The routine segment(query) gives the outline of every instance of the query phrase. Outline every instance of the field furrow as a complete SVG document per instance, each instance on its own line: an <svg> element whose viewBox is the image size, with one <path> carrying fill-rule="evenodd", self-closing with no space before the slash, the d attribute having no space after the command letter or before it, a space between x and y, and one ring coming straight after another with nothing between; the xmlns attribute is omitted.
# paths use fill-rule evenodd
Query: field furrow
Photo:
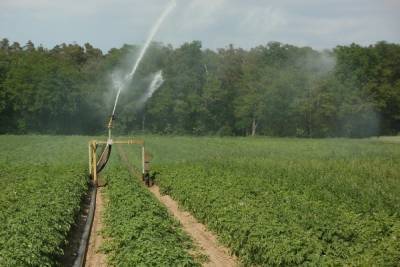
<svg viewBox="0 0 400 267"><path fill-rule="evenodd" d="M121 266L200 266L200 259L193 256L196 250L192 243L191 239L183 232L179 223L169 214L167 210L141 183L138 179L130 174L127 168L120 160L115 153L112 157L112 162L106 171L103 177L107 180L108 184L105 190L105 196L107 203L103 219L105 243L102 249L106 254L110 265Z"/></svg>
<svg viewBox="0 0 400 267"><path fill-rule="evenodd" d="M248 139L207 139L183 138L176 142L167 138L154 137L147 139L154 157L155 170L161 173L157 181L163 192L170 195L202 222L219 235L221 241L230 247L245 265L354 265L358 266L375 265L395 266L400 260L400 218L398 212L400 208L400 152L397 146L363 140L340 140Z"/></svg>

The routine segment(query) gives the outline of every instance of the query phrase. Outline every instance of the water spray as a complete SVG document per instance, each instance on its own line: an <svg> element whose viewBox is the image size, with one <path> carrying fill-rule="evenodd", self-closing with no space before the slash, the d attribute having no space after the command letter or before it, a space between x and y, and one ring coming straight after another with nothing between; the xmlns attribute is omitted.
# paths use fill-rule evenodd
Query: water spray
<svg viewBox="0 0 400 267"><path fill-rule="evenodd" d="M176 0L171 0L161 15L158 19L155 24L151 30L149 35L143 47L140 52L139 56L133 67L132 71L127 75L127 80L132 78L134 75L139 65L149 46L154 37L158 31L163 22L167 16L173 9L176 5Z"/></svg>
<svg viewBox="0 0 400 267"><path fill-rule="evenodd" d="M137 139L133 139L113 141L112 138L111 131L115 117L115 113L121 91L132 79L152 40L166 17L172 10L176 4L175 0L171 0L151 30L149 35L133 67L131 72L124 77L118 76L114 72L112 76L113 87L117 89L117 93L114 104L111 116L107 125L108 131L108 137L107 141L91 140L88 145L89 151L89 174L92 179L93 188L90 206L90 211L86 221L85 230L79 249L78 256L74 262L74 266L83 266L88 242L88 239L94 216L95 203L97 191L97 187L105 185L105 183L100 179L98 179L98 175L105 167L110 157L112 145L114 144L141 145L142 161L142 179L148 187L154 185L154 176L150 174L150 156L145 150L145 145L144 140ZM163 82L162 73L160 70L154 77L143 99L145 101L160 87ZM97 151L101 151L99 158L97 152Z"/></svg>
<svg viewBox="0 0 400 267"><path fill-rule="evenodd" d="M155 74L153 79L149 86L149 87L144 97L144 101L145 101L150 98L159 87L164 83L164 80L161 69L160 71L159 71Z"/></svg>
<svg viewBox="0 0 400 267"><path fill-rule="evenodd" d="M115 113L116 107L118 103L120 94L126 85L130 83L134 76L148 48L158 31L163 22L168 15L173 9L176 5L176 0L171 0L155 23L148 36L145 43L140 51L139 55L130 73L129 73L121 80L114 75L113 76L113 86L117 89L117 93L111 117L110 118L108 126L109 132L109 140L111 140L111 133L112 123L115 118Z"/></svg>
<svg viewBox="0 0 400 267"><path fill-rule="evenodd" d="M89 170L95 184L97 185L97 175L106 165L110 156L112 144L138 144L142 146L142 158L144 163L145 159L144 141L134 139L122 141L117 141L113 142L111 132L115 118L116 109L121 91L131 82L150 44L166 17L173 9L176 5L176 0L171 0L159 17L150 32L130 72L124 76L117 76L115 73L112 75L113 87L117 89L117 92L111 116L107 125L108 131L108 137L107 141L98 141L94 140L89 143ZM162 83L163 80L161 71L156 74L145 95L143 101L147 100ZM148 164L143 163L143 169L142 174L145 178L149 171L146 167ZM102 151L98 159L96 151L99 146L103 146Z"/></svg>
<svg viewBox="0 0 400 267"><path fill-rule="evenodd" d="M143 95L139 100L137 104L139 109L140 108L141 108L149 98L151 98L155 91L164 83L164 79L162 73L162 71L160 70L154 74L151 82Z"/></svg>

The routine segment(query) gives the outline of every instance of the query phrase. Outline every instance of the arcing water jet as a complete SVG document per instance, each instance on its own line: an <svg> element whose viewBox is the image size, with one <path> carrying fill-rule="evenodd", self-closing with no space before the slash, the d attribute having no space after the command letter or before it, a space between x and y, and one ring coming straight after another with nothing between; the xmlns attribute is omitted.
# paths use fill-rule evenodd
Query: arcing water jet
<svg viewBox="0 0 400 267"><path fill-rule="evenodd" d="M155 91L163 84L164 80L161 69L160 71L156 72L154 75L152 80L144 94L139 100L138 102L138 106L141 107L145 104L148 99L151 98Z"/></svg>
<svg viewBox="0 0 400 267"><path fill-rule="evenodd" d="M127 77L131 79L134 75L146 51L151 42L158 31L161 25L166 17L172 10L176 5L176 4L175 0L171 0L173 1L170 1L166 8L156 22L156 23L153 27L144 45L141 50L138 58L132 70Z"/></svg>
<svg viewBox="0 0 400 267"><path fill-rule="evenodd" d="M89 165L90 173L96 183L97 175L106 165L110 156L113 141L111 137L111 131L114 119L115 119L115 113L121 91L123 89L129 84L133 77L151 42L158 31L164 20L176 5L176 0L171 0L166 7L160 16L151 30L144 45L141 50L138 57L133 66L131 72L124 76L117 76L115 73L112 75L113 87L117 89L117 93L112 112L108 125L108 138L106 142L99 142L95 140L90 142L89 147L90 161ZM162 77L160 73L158 78L153 86L150 87L150 96L158 87L162 82ZM141 140L131 140L127 142L120 142L118 143L137 144L142 144L142 151L144 156L144 142ZM104 145L102 152L98 160L97 161L96 150L99 145Z"/></svg>
<svg viewBox="0 0 400 267"><path fill-rule="evenodd" d="M118 90L112 114L112 118L114 117L116 108L121 90L131 81L138 68L138 67L144 56L151 42L158 31L163 22L167 16L173 9L176 5L176 0L171 0L166 7L160 16L151 30L148 36L144 45L140 51L139 55L130 73L125 76L122 81L119 79L114 79L114 75L113 78L114 87Z"/></svg>

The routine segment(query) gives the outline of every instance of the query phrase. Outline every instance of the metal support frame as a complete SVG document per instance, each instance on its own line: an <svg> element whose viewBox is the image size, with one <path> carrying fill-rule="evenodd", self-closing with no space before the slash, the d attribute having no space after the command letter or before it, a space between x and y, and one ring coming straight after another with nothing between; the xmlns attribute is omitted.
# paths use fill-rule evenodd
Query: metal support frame
<svg viewBox="0 0 400 267"><path fill-rule="evenodd" d="M97 180L98 176L97 169L97 157L96 150L98 145L101 144L107 144L107 141L90 140L88 145L89 149L89 173L95 185L97 185ZM141 147L142 161L142 173L144 176L145 172L145 144L144 140L136 139L130 139L128 140L124 140L112 141L112 144L119 144L136 145L140 145Z"/></svg>

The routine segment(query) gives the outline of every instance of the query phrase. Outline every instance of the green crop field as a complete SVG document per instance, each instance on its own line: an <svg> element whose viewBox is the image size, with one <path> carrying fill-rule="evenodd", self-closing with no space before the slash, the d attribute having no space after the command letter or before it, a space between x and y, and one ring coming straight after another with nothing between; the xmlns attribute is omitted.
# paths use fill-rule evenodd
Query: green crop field
<svg viewBox="0 0 400 267"><path fill-rule="evenodd" d="M88 179L86 174L87 162L87 149L84 145L89 138L82 137L19 136L6 136L0 136L0 204L0 266L48 266L55 265L58 261L58 257L64 253L62 249L66 242L66 238L80 208L80 200L86 191Z"/></svg>
<svg viewBox="0 0 400 267"><path fill-rule="evenodd" d="M302 139L234 138L182 138L150 137L146 139L154 158L154 168L161 173L157 181L164 192L171 195L220 237L220 241L229 246L245 265L348 265L369 266L373 265L396 266L400 261L400 148L398 138L357 140L341 139L313 140Z"/></svg>
<svg viewBox="0 0 400 267"><path fill-rule="evenodd" d="M159 203L151 193L140 183L138 179L132 177L118 155L115 152L111 158L111 162L104 174L108 184L106 188L106 197L109 201L104 218L105 229L104 233L107 240L104 246L103 251L108 255L109 263L114 266L199 266L201 259L198 257L193 257L199 253L191 253L196 251L190 239L180 228L179 223L170 216L166 208ZM135 151L140 151L137 147Z"/></svg>
<svg viewBox="0 0 400 267"><path fill-rule="evenodd" d="M80 202L88 188L88 178L87 171L88 157L87 143L90 137L10 136L0 136L0 144L3 148L0 153L0 266L49 266L60 265L60 258L63 254L63 249L68 241L68 234L80 209ZM166 209L135 179L127 172L115 152L104 175L109 185L105 193L109 204L104 215L105 229L104 234L108 239L103 248L111 265L127 264L131 266L145 265L198 266L201 260L188 253L196 251L189 237L183 233L178 224L168 213Z"/></svg>
<svg viewBox="0 0 400 267"><path fill-rule="evenodd" d="M274 266L303 265L397 266L400 261L400 146L397 138L352 140L348 139L232 138L201 138L144 136L146 144L153 158L152 168L159 173L156 180L163 192L169 194L217 235L222 243L228 246L244 265ZM0 137L0 266L46 266L58 265L69 230L79 210L80 201L87 190L87 141L91 138L76 136L4 136ZM106 241L103 248L111 265L199 265L199 261L191 255L194 249L192 242L166 210L127 170L115 150L103 175L108 182L105 192L107 202L104 219ZM140 150L132 146L123 147L133 163L139 164Z"/></svg>
<svg viewBox="0 0 400 267"><path fill-rule="evenodd" d="M96 5L71 1L0 0L0 187L0 267L51 266L95 267L100 266L225 266L229 267L306 266L375 266L400 267L400 61L399 0L370 1L347 1L345 5L323 1L272 1L132 0L100 1Z"/></svg>

